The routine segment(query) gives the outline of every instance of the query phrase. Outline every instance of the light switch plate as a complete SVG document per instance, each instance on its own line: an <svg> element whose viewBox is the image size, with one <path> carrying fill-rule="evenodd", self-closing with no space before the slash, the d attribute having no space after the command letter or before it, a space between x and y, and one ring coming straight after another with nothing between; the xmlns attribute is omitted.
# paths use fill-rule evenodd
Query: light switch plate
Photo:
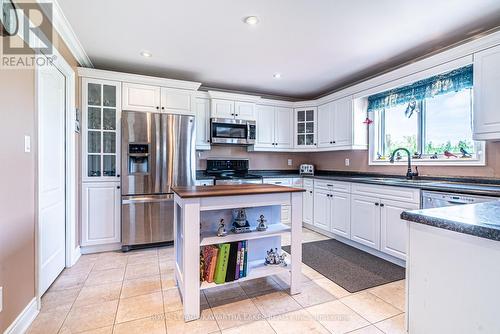
<svg viewBox="0 0 500 334"><path fill-rule="evenodd" d="M29 135L25 135L24 138L24 151L25 153L29 153L31 150L31 139Z"/></svg>
<svg viewBox="0 0 500 334"><path fill-rule="evenodd" d="M292 166L293 162L292 159L288 159L287 164L289 165L287 166Z"/></svg>
<svg viewBox="0 0 500 334"><path fill-rule="evenodd" d="M345 166L349 166L350 164L350 160L351 159L347 158L345 160Z"/></svg>

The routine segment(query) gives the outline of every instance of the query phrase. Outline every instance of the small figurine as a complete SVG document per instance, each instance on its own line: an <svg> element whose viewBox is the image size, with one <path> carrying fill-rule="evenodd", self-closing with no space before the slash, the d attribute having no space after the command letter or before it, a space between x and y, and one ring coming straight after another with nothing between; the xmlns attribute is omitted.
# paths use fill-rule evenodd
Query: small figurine
<svg viewBox="0 0 500 334"><path fill-rule="evenodd" d="M231 231L235 233L240 233L251 232L250 224L249 223L247 219L246 209L240 208L242 209L234 209L233 212L233 221L232 226L233 224Z"/></svg>
<svg viewBox="0 0 500 334"><path fill-rule="evenodd" d="M381 154L377 152L377 160L386 160L386 157L381 155Z"/></svg>
<svg viewBox="0 0 500 334"><path fill-rule="evenodd" d="M430 158L431 159L438 159L438 155L436 151Z"/></svg>
<svg viewBox="0 0 500 334"><path fill-rule="evenodd" d="M257 220L258 224L257 228L255 229L258 231L263 231L267 230L267 223L266 225L267 220L265 218L264 220L264 215L260 215L260 218Z"/></svg>
<svg viewBox="0 0 500 334"><path fill-rule="evenodd" d="M460 147L460 151L462 154L461 158L471 158L472 156L471 154L466 151L463 147Z"/></svg>
<svg viewBox="0 0 500 334"><path fill-rule="evenodd" d="M218 227L217 234L218 237L223 237L227 235L227 232L225 228L225 224L224 219L221 219Z"/></svg>
<svg viewBox="0 0 500 334"><path fill-rule="evenodd" d="M414 159L421 159L422 155L421 153L415 152L414 153L412 157Z"/></svg>
<svg viewBox="0 0 500 334"><path fill-rule="evenodd" d="M276 247L273 251L272 247L268 252L267 250L267 255L265 260L265 264L268 265L282 265L286 266L286 262L285 261L286 256L284 253L283 255L279 255L278 250Z"/></svg>
<svg viewBox="0 0 500 334"><path fill-rule="evenodd" d="M449 159L450 157L454 157L456 158L458 157L454 154L446 150L445 152L444 150L444 155Z"/></svg>

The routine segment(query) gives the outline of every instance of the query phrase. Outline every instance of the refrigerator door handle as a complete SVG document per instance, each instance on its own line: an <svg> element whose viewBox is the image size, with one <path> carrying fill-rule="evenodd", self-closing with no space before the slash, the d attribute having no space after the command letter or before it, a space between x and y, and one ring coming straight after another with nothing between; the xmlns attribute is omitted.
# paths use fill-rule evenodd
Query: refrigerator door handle
<svg viewBox="0 0 500 334"><path fill-rule="evenodd" d="M142 196L124 197L122 200L122 204L127 204L148 203L154 203L167 201L171 201L175 198L173 194L167 194L169 195L165 195L157 196L159 195L151 196Z"/></svg>

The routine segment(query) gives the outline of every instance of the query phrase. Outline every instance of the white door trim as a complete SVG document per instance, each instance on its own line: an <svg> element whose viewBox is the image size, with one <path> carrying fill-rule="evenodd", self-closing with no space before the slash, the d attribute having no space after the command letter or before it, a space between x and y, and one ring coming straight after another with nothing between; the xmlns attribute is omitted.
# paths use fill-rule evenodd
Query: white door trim
<svg viewBox="0 0 500 334"><path fill-rule="evenodd" d="M54 66L64 75L66 83L65 88L66 101L65 112L65 159L66 163L65 182L66 193L65 200L65 225L66 229L65 234L65 266L70 267L75 264L80 256L80 248L77 243L76 238L77 221L76 206L76 195L77 191L76 174L76 151L75 128L75 110L76 78L74 70L65 60L54 47L53 54L56 58L53 62ZM39 290L41 277L40 275L41 253L39 219L38 215L39 201L39 188L38 184L40 163L38 153L39 151L37 139L37 151L36 155L37 167L36 176L37 182L36 203L37 211L35 237L35 254L36 268L35 272L36 296L39 309L41 295ZM36 136L38 137L39 132L38 111L40 107L38 97L41 91L40 83L39 67L36 67L35 74L35 83L37 112L36 129Z"/></svg>

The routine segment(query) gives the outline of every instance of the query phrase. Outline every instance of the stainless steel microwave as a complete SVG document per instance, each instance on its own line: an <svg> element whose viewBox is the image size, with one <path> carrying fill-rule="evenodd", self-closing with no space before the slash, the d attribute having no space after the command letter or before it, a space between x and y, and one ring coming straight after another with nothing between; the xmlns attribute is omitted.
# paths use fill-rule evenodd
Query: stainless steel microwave
<svg viewBox="0 0 500 334"><path fill-rule="evenodd" d="M211 118L210 126L211 138L211 143L216 144L225 144L248 145L252 145L255 143L256 135L256 121L233 119Z"/></svg>

